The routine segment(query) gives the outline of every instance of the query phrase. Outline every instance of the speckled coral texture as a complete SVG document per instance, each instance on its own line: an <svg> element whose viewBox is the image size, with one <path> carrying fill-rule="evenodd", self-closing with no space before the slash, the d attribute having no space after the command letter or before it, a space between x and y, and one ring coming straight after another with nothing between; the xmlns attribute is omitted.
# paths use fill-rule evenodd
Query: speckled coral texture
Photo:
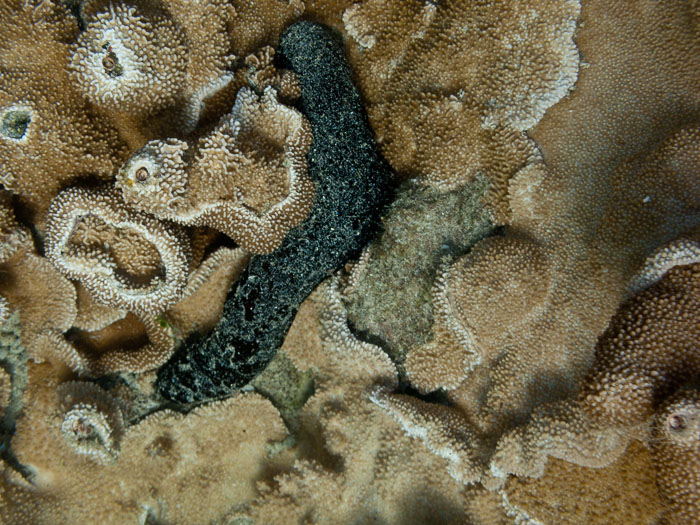
<svg viewBox="0 0 700 525"><path fill-rule="evenodd" d="M619 2L581 0L3 0L0 11L0 522L18 525L92 523L186 524L601 524L696 525L700 498L698 474L698 268L700 257L700 2L683 0Z"/></svg>

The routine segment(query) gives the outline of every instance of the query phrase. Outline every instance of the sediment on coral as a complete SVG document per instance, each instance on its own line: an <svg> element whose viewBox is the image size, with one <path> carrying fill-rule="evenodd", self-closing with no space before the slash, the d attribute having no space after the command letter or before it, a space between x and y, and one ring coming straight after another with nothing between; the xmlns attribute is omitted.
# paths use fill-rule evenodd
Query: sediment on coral
<svg viewBox="0 0 700 525"><path fill-rule="evenodd" d="M314 23L302 22L290 27L283 35L280 44L281 59L298 74L301 85L300 109L312 125L313 141L307 156L308 169L316 187L316 195L308 218L299 226L291 230L277 250L271 254L253 257L248 267L229 292L221 321L209 336L190 341L159 371L158 388L165 397L181 402L193 402L227 395L252 379L266 366L281 344L300 304L321 280L351 257L356 255L376 231L380 214L387 199L390 170L377 151L359 96L352 83L349 69L340 47L328 29Z"/></svg>
<svg viewBox="0 0 700 525"><path fill-rule="evenodd" d="M435 314L431 304L431 289L439 268L445 259L468 251L475 242L494 232L492 216L483 208L481 200L491 187L487 179L481 179L447 192L437 190L414 181L402 185L397 189L395 198L382 217L382 232L370 245L369 251L353 270L356 285L344 295L349 318L357 330L367 334L377 334L402 373L405 356L412 347L426 342Z"/></svg>

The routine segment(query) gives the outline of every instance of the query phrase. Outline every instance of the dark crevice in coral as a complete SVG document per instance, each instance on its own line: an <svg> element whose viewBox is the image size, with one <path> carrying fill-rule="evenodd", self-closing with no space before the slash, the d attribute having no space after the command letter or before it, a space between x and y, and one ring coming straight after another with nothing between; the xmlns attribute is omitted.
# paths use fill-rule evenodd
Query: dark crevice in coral
<svg viewBox="0 0 700 525"><path fill-rule="evenodd" d="M307 156L308 168L317 188L314 203L308 219L289 233L275 253L253 257L248 267L229 292L221 321L210 335L191 337L158 372L157 387L164 397L183 403L188 403L226 396L247 383L261 372L274 356L284 339L300 304L320 282L351 258L356 257L376 232L382 211L390 198L391 171L387 163L381 158L358 93L351 80L350 70L336 36L327 28L310 22L300 22L290 27L281 38L278 56L283 66L294 70L299 76L302 92L298 105L312 126L313 142Z"/></svg>
<svg viewBox="0 0 700 525"><path fill-rule="evenodd" d="M0 367L8 373L11 379L11 393L8 406L2 407L4 410L0 419L0 458L10 467L21 474L26 479L31 479L32 473L28 468L23 466L18 460L11 447L11 440L16 428L16 422L23 409L23 402L22 397L27 384L27 366L28 354L20 342L20 324L19 315L16 311L7 321L0 326Z"/></svg>
<svg viewBox="0 0 700 525"><path fill-rule="evenodd" d="M399 385L396 392L414 397L428 403L446 406L450 406L454 405L450 401L446 391L442 390L438 390L424 394L415 389L407 381L400 381Z"/></svg>
<svg viewBox="0 0 700 525"><path fill-rule="evenodd" d="M64 3L69 11L71 15L75 17L80 31L84 31L86 27L86 23L82 14L82 7L84 3L84 0L64 0Z"/></svg>

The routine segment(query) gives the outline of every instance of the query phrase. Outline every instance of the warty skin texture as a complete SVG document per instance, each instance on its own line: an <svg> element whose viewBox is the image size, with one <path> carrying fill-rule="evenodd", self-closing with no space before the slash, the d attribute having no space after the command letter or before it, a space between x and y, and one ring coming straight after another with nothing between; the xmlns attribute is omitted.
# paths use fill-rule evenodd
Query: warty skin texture
<svg viewBox="0 0 700 525"><path fill-rule="evenodd" d="M314 204L307 220L288 234L279 248L271 254L253 257L248 267L229 292L221 321L209 336L192 338L159 370L157 386L163 396L183 404L226 396L252 379L268 364L282 343L300 304L325 277L359 252L374 233L389 192L390 168L379 155L359 96L350 79L350 71L340 46L330 31L317 23L301 22L290 27L281 37L280 50L283 65L298 73L302 91L299 108L312 124L313 141L307 156L308 168L316 187Z"/></svg>

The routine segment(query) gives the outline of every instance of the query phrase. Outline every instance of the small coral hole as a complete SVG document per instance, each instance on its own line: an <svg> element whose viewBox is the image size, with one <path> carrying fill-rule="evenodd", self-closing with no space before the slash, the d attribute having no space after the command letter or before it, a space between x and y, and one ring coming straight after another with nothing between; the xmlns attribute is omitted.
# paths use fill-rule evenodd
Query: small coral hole
<svg viewBox="0 0 700 525"><path fill-rule="evenodd" d="M687 427L687 423L685 419L682 415L678 414L671 414L667 419L667 424L669 429L673 432L681 432Z"/></svg>
<svg viewBox="0 0 700 525"><path fill-rule="evenodd" d="M123 72L123 68L119 62L117 56L112 49L111 45L107 41L102 47L107 53L102 59L102 64L104 72L107 76L112 77L120 76Z"/></svg>
<svg viewBox="0 0 700 525"><path fill-rule="evenodd" d="M161 435L156 438L146 447L146 451L149 457L161 457L166 455L172 450L174 443L172 437L165 435Z"/></svg>

